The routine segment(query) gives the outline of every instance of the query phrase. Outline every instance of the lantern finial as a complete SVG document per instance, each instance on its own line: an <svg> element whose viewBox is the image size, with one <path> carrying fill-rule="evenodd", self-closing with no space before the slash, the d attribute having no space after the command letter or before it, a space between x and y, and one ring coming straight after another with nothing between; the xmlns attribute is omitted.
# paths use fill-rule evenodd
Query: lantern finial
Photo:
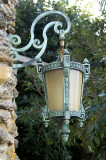
<svg viewBox="0 0 106 160"><path fill-rule="evenodd" d="M62 123L62 126L60 131L59 132L61 136L62 140L62 143L65 145L68 140L69 134L70 133L69 126L69 119L64 119Z"/></svg>

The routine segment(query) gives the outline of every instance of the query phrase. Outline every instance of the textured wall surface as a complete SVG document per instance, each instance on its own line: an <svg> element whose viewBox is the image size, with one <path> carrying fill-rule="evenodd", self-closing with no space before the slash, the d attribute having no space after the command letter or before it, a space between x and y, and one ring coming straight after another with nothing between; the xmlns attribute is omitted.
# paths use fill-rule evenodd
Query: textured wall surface
<svg viewBox="0 0 106 160"><path fill-rule="evenodd" d="M18 143L16 139L14 138L18 135L16 126L15 121L17 117L15 112L17 108L15 101L15 97L16 98L18 94L16 89L15 89L17 82L16 75L16 71L12 69L13 60L9 56L10 47L9 46L9 40L8 38L9 34L13 34L15 31L14 26L15 28L15 17L16 9L19 0L0 0L0 160L18 160L18 158L15 152L15 148L17 147Z"/></svg>

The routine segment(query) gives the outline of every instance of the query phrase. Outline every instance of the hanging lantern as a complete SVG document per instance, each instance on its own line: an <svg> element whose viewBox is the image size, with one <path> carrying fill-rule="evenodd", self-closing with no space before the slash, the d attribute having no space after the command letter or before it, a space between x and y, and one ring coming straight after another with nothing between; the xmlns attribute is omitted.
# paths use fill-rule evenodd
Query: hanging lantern
<svg viewBox="0 0 106 160"><path fill-rule="evenodd" d="M63 120L62 128L60 131L61 136L65 144L65 142L67 142L69 135L70 131L68 127L70 118L74 118L73 117L82 119L83 121L85 117L85 112L82 103L82 98L83 92L84 80L86 73L86 71L85 64L83 64L76 62L70 61L70 57L69 53L65 50L63 53L63 61L54 62L50 64L43 66L42 70L43 74L44 82L45 93L46 101L46 109L44 112L45 120L47 119L58 118Z"/></svg>
<svg viewBox="0 0 106 160"><path fill-rule="evenodd" d="M64 49L64 44L65 34L66 34L70 31L71 25L70 19L63 13L58 11L48 11L39 15L33 22L30 30L31 38L29 42L25 47L21 48L14 48L14 46L18 46L21 42L21 38L17 35L13 35L9 37L11 42L10 47L11 47L10 56L12 56L15 62L19 56L18 52L24 52L30 48L33 44L33 47L37 49L41 49L39 53L31 60L25 63L19 64L15 64L14 63L13 68L21 68L29 65L35 62L36 60L37 64L37 69L39 76L41 80L43 76L44 87L46 102L46 106L44 107L43 114L43 118L45 126L46 128L48 125L49 119L57 119L61 121L62 123L60 131L60 134L62 138L64 145L67 141L69 136L70 131L69 128L69 120L73 118L78 118L83 121L85 117L85 112L82 103L82 99L84 83L89 78L90 70L90 65L88 60L86 58L83 62L83 64L76 62L70 61L70 56L67 50ZM55 62L48 64L43 63L40 57L43 55L46 49L47 45L47 37L46 33L48 29L53 26L54 26L54 30L56 34L59 34L60 44L60 55L59 59ZM67 28L66 30L61 29L60 31L58 28L59 26L62 27L62 23L58 21L54 21L47 24L44 29L43 32L43 37L44 41L41 45L39 40L34 38L34 29L38 21L44 17L52 14L56 14L61 16L66 20Z"/></svg>

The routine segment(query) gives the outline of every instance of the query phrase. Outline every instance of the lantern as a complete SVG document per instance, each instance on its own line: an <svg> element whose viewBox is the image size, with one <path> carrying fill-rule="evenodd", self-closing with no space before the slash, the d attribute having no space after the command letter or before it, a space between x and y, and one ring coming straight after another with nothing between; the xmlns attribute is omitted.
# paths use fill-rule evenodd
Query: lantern
<svg viewBox="0 0 106 160"><path fill-rule="evenodd" d="M83 108L82 101L83 89L86 72L85 64L83 64L76 62L70 61L70 57L69 53L65 50L63 53L63 61L54 62L50 64L43 66L42 70L44 82L45 95L46 99L46 108L44 111L45 123L46 121L47 123L46 119L48 119L57 118L63 120L62 128L60 131L60 133L65 144L67 142L70 131L68 128L69 124L69 120L74 117L77 118L84 120L85 114L85 112ZM46 126L47 126L47 124L46 122Z"/></svg>
<svg viewBox="0 0 106 160"><path fill-rule="evenodd" d="M10 54L14 59L14 61L17 61L17 57L19 57L19 52L24 52L30 48L33 44L33 47L37 49L41 49L39 53L31 60L25 63L21 64L15 64L14 63L13 68L21 68L29 65L36 61L37 63L37 69L39 76L40 74L39 78L43 80L44 85L44 89L46 101L46 104L43 110L43 117L44 123L47 128L49 120L50 119L57 119L57 120L62 122L60 132L60 134L62 138L64 145L67 141L69 136L70 131L69 128L69 120L75 118L79 119L83 121L85 116L85 112L82 103L82 99L84 83L89 77L90 71L90 65L88 60L86 58L83 62L83 64L76 62L70 61L70 55L66 49L64 49L64 44L65 34L66 34L70 31L71 25L70 19L63 13L58 11L48 11L39 15L33 22L30 30L31 38L29 42L25 47L20 48L16 48L13 46L18 46L21 42L21 38L17 35L13 35L9 37L10 39L11 45L10 43L11 50ZM52 26L54 26L54 30L56 34L59 34L60 44L60 56L57 61L49 64L42 62L41 57L45 51L47 46L47 36L46 34L47 30ZM62 27L62 23L58 21L54 21L47 24L44 29L43 32L43 37L44 41L41 45L39 40L34 38L34 29L38 21L44 17L52 14L56 14L61 16L66 20L67 28L66 30L60 29L59 31L58 27Z"/></svg>

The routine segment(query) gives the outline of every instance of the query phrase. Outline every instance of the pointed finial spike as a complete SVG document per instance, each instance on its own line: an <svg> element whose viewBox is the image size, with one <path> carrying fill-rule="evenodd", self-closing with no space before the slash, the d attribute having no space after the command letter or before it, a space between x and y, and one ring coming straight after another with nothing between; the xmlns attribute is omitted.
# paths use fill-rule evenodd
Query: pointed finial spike
<svg viewBox="0 0 106 160"><path fill-rule="evenodd" d="M68 134L62 134L61 136L62 140L62 144L65 145L67 143L69 136Z"/></svg>
<svg viewBox="0 0 106 160"><path fill-rule="evenodd" d="M89 63L88 59L86 57L83 62L84 63Z"/></svg>

